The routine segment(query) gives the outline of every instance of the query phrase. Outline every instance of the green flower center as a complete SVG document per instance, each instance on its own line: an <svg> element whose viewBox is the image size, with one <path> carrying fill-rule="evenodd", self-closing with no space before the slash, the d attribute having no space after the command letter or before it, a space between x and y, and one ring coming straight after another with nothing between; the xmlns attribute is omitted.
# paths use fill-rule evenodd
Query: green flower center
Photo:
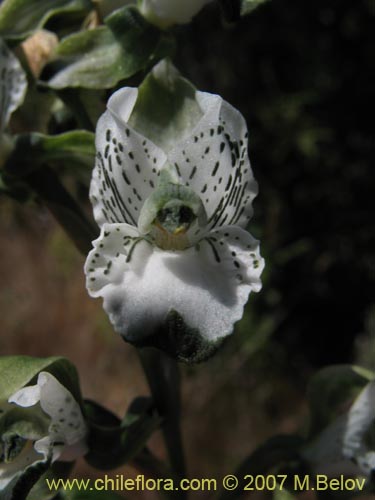
<svg viewBox="0 0 375 500"><path fill-rule="evenodd" d="M193 190L188 187L178 183L173 177L173 173L168 166L161 173L159 185L155 190L147 199L143 205L138 223L138 227L141 233L145 235L150 234L158 247L167 250L184 250L192 245L190 228L194 230L193 225L197 229L205 226L207 219L206 213L202 202L200 198Z"/></svg>
<svg viewBox="0 0 375 500"><path fill-rule="evenodd" d="M157 213L152 225L151 233L155 240L156 245L165 250L173 249L174 250L182 250L190 246L190 244L187 233L192 224L196 221L197 217L189 206L183 205L180 200L171 200L161 209Z"/></svg>
<svg viewBox="0 0 375 500"><path fill-rule="evenodd" d="M168 232L175 235L182 234L186 233L192 223L196 220L196 216L193 212L190 207L181 204L177 202L175 205L165 207L158 211L154 224L155 224L163 229Z"/></svg>

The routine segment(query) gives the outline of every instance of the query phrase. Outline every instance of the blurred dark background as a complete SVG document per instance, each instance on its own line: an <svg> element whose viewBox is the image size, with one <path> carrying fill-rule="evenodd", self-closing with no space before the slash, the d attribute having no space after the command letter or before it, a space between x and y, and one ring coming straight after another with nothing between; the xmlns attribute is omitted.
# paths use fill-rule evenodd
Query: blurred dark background
<svg viewBox="0 0 375 500"><path fill-rule="evenodd" d="M249 228L262 240L263 253L267 260L264 289L253 306L257 314L274 319L276 324L274 339L288 351L290 369L300 369L299 364L307 361L315 367L326 364L352 361L356 338L364 332L374 303L375 265L374 217L375 213L374 136L373 112L375 81L375 2L368 0L354 2L328 0L301 2L297 0L273 0L259 8L232 29L222 30L209 10L198 17L181 48L177 61L199 88L218 93L243 112L246 118L250 133L250 157L260 189L255 205L255 217Z"/></svg>
<svg viewBox="0 0 375 500"><path fill-rule="evenodd" d="M304 427L308 413L304 394L309 377L323 365L354 362L375 369L375 176L374 171L375 1L317 0L271 0L235 25L223 27L216 4L209 5L189 26L178 28L179 47L174 63L199 89L220 94L244 114L250 131L250 159L260 188L249 230L259 239L266 262L261 293L251 296L243 319L217 356L205 364L183 368L183 426L191 474L197 477L227 473L260 442L276 432L294 432ZM0 259L2 337L0 347L2 354L27 353L37 355L65 354L79 365L85 396L95 397L118 413L140 391L147 391L133 350L113 333L99 302L86 297L82 268L84 261L42 206L17 206L8 200L2 200ZM153 446L161 448L157 436Z"/></svg>

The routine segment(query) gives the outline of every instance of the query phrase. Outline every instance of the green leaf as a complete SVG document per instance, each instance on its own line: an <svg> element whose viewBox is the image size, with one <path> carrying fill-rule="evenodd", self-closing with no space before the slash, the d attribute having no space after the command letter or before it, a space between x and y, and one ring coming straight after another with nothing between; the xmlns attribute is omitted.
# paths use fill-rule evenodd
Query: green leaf
<svg viewBox="0 0 375 500"><path fill-rule="evenodd" d="M45 164L55 166L61 165L70 167L81 166L90 173L94 162L94 134L86 131L73 131L56 136L47 136L35 133L18 136L12 152L8 157L1 178L12 194L12 188L22 192L22 186L26 187L36 194L46 205L71 238L77 247L83 254L87 254L91 248L91 243L97 236L97 229L86 216L78 205L61 183L55 172Z"/></svg>
<svg viewBox="0 0 375 500"><path fill-rule="evenodd" d="M91 242L97 237L98 229L86 217L80 207L61 183L58 177L51 169L43 168L29 175L26 180L28 185L37 195L50 211L72 240L78 249L83 255L87 255L92 247Z"/></svg>
<svg viewBox="0 0 375 500"><path fill-rule="evenodd" d="M241 0L241 16L244 16L249 14L255 9L259 6L267 2L269 0Z"/></svg>
<svg viewBox="0 0 375 500"><path fill-rule="evenodd" d="M239 485L234 491L224 491L219 498L221 500L232 500L242 497L244 493L245 486L248 482L248 479L243 479L248 475L256 476L257 475L267 475L271 469L276 476L278 472L285 474L286 466L290 464L291 469L299 465L301 461L300 452L304 441L299 437L294 435L278 435L271 438L257 448L250 456L246 458L236 470L235 475L240 480ZM282 487L286 488L288 487L285 483Z"/></svg>
<svg viewBox="0 0 375 500"><path fill-rule="evenodd" d="M40 460L18 473L0 494L1 500L50 500L56 497L56 491L51 491L47 484L46 479L51 480L67 479L74 466L74 462L56 462L51 465L49 461Z"/></svg>
<svg viewBox="0 0 375 500"><path fill-rule="evenodd" d="M310 438L317 434L325 428L348 409L348 405L360 392L368 383L372 376L371 372L365 370L361 368L349 365L336 365L322 369L311 379L308 390L308 397L310 404L311 419L310 430Z"/></svg>
<svg viewBox="0 0 375 500"><path fill-rule="evenodd" d="M27 500L48 500L56 498L56 491L53 491L49 488L46 480L48 479L49 481L53 480L66 479L68 478L74 466L74 462L60 462L58 461L53 463L50 467L40 478L32 488L28 496L27 495Z"/></svg>
<svg viewBox="0 0 375 500"><path fill-rule="evenodd" d="M26 356L5 356L0 358L0 401L8 400L10 396L23 387L27 385L31 385L36 382L37 375L42 371L47 371L57 378L61 384L65 386L72 394L78 403L81 403L81 397L77 373L75 368L67 359L60 357L37 358Z"/></svg>
<svg viewBox="0 0 375 500"><path fill-rule="evenodd" d="M191 83L184 79L169 60L164 60L155 66L139 87L138 97L130 118L129 123L133 128L151 140L165 151L171 148L178 141L189 135L202 116L202 112L195 98L195 88Z"/></svg>
<svg viewBox="0 0 375 500"><path fill-rule="evenodd" d="M94 135L93 133L81 130L78 130L69 132L54 136L45 136L33 134L34 151L37 144L40 147L41 161L49 162L56 160L61 161L65 158L65 163L73 162L73 163L89 165L92 168L95 157L95 150Z"/></svg>
<svg viewBox="0 0 375 500"><path fill-rule="evenodd" d="M77 122L79 128L86 129L93 132L95 131L96 124L102 114L105 112L106 108L107 95L105 90L98 91L98 90L79 88L63 88L65 89L55 90L55 92L65 105L64 112L67 113L69 109L74 116Z"/></svg>
<svg viewBox="0 0 375 500"><path fill-rule="evenodd" d="M162 33L152 25L145 21L136 8L132 7L125 7L116 11L105 19L105 26L72 35L64 39L57 48L56 55L56 61L50 65L50 70L58 69L56 74L48 81L48 85L56 90L68 87L79 87L95 89L110 88L116 85L119 81L128 78L146 67L158 57L165 55L166 50L170 50L171 44L165 43L171 36Z"/></svg>
<svg viewBox="0 0 375 500"><path fill-rule="evenodd" d="M47 460L43 459L34 463L25 469L19 471L8 485L0 493L1 500L49 500L56 497L56 491L51 490L48 486L46 480L56 480L68 478L74 466L74 462L56 462L52 464Z"/></svg>
<svg viewBox="0 0 375 500"><path fill-rule="evenodd" d="M42 461L35 462L31 465L15 476L13 480L1 491L1 500L26 500L30 491L43 475L50 468L50 460L40 460ZM43 500L39 496L39 500Z"/></svg>
<svg viewBox="0 0 375 500"><path fill-rule="evenodd" d="M31 193L27 186L23 185L20 183L11 181L10 183L8 178L4 177L4 172L0 169L0 195L5 195L20 203L23 203L30 199Z"/></svg>
<svg viewBox="0 0 375 500"><path fill-rule="evenodd" d="M144 447L146 442L154 431L159 427L161 420L154 410L149 399L140 398L129 409L122 422L107 410L96 403L89 401L85 402L87 421L90 430L88 440L89 453L85 457L86 461L91 465L102 470L109 470L120 466L126 463L138 454Z"/></svg>
<svg viewBox="0 0 375 500"><path fill-rule="evenodd" d="M92 5L90 0L4 0L0 7L0 36L7 39L20 39L25 38L34 31L44 26L52 17L63 14L81 14L83 15L91 9Z"/></svg>
<svg viewBox="0 0 375 500"><path fill-rule="evenodd" d="M19 436L25 440L30 439L36 440L41 438L48 433L49 420L39 407L33 408L31 411L30 408L25 409L15 405L10 405L5 407L5 411L1 413L0 422L0 433L3 443L8 440L11 444L16 441ZM17 452L12 456L16 457L19 453ZM22 450L22 446L18 449Z"/></svg>
<svg viewBox="0 0 375 500"><path fill-rule="evenodd" d="M26 175L45 164L52 165L63 165L72 168L79 167L83 167L91 170L94 163L95 153L94 134L90 132L82 130L77 130L53 136L46 135L38 133L22 134L17 137L13 147L12 153L8 156L7 161L4 167L6 173L14 177L22 176Z"/></svg>

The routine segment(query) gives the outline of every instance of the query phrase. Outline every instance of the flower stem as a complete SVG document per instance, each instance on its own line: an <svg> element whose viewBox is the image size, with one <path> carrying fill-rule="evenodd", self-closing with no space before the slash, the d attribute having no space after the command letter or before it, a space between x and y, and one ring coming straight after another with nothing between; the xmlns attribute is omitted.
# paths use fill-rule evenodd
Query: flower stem
<svg viewBox="0 0 375 500"><path fill-rule="evenodd" d="M185 461L180 426L180 375L178 366L176 362L162 353L162 352L153 348L143 348L138 351L143 369L147 379L155 405L160 415L163 419L162 430L172 472L178 481L186 476ZM181 491L179 491L179 498L185 498Z"/></svg>
<svg viewBox="0 0 375 500"><path fill-rule="evenodd" d="M53 170L47 167L43 167L32 172L23 179L45 204L75 244L79 251L84 255L88 253L92 247L91 242L97 235L98 230L85 215L78 204L65 188L56 174Z"/></svg>
<svg viewBox="0 0 375 500"><path fill-rule="evenodd" d="M72 110L77 121L79 127L91 131L95 131L95 126L92 121L88 113L85 105L81 97L80 92L77 92L76 89L63 89L58 91L58 95L67 106Z"/></svg>

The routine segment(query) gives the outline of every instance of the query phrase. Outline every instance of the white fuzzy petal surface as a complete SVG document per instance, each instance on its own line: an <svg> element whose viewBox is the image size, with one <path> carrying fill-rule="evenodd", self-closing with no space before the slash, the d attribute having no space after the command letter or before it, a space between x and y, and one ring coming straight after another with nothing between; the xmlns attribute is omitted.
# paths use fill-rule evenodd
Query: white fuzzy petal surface
<svg viewBox="0 0 375 500"><path fill-rule="evenodd" d="M164 322L168 313L172 310L177 311L189 327L198 330L203 338L212 343L232 332L234 323L242 317L244 306L251 291L257 291L261 288L260 277L264 264L259 254L258 242L240 228L229 227L210 233L195 246L182 251L168 251L162 250L143 240L139 240L134 247L129 261L129 253L137 238L134 228L124 225L104 225L99 239L94 242L94 249L89 255L85 266L88 290L93 297L101 296L104 300L104 307L117 331L131 341L136 341L153 334ZM123 241L127 241L127 246L123 246Z"/></svg>

